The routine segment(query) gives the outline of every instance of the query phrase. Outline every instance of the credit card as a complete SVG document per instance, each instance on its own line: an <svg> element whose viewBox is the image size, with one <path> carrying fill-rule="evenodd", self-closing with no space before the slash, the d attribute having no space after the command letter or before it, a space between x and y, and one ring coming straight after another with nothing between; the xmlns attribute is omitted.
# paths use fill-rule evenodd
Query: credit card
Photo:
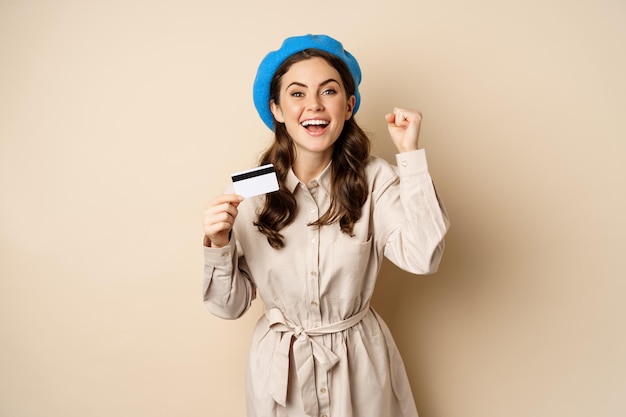
<svg viewBox="0 0 626 417"><path fill-rule="evenodd" d="M246 198L262 194L273 192L279 190L279 185L273 164L268 164L253 169L231 174L233 184L234 192Z"/></svg>

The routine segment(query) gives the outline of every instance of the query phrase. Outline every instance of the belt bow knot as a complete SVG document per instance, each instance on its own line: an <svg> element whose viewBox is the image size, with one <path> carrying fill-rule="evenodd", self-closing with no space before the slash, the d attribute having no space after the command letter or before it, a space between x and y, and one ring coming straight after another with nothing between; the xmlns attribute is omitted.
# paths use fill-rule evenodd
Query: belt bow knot
<svg viewBox="0 0 626 417"><path fill-rule="evenodd" d="M277 349L273 354L271 366L270 393L275 402L286 407L289 372L289 354L293 352L295 369L298 377L305 413L310 416L317 416L319 412L315 383L314 360L327 372L333 368L339 360L338 356L329 348L315 339L315 337L339 332L354 326L362 320L369 310L369 306L353 316L342 321L309 329L307 329L285 317L280 309L272 308L266 311L266 316L269 322L270 329L281 334ZM292 345L292 339L295 339Z"/></svg>

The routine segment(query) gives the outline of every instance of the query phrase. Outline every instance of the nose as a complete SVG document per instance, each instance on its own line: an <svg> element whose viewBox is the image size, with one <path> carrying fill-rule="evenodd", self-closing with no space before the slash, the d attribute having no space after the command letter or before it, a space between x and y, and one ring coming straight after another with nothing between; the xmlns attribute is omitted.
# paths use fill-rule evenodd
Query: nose
<svg viewBox="0 0 626 417"><path fill-rule="evenodd" d="M311 95L307 104L307 110L314 111L319 111L323 110L323 105L321 100L319 96L315 95Z"/></svg>

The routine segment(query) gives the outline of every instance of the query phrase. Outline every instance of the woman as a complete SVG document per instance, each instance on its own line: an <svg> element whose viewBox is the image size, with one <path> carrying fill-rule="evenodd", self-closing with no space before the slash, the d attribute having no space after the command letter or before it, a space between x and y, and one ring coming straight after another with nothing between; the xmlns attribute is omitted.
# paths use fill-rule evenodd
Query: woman
<svg viewBox="0 0 626 417"><path fill-rule="evenodd" d="M204 303L213 314L226 319L239 318L249 307L258 292L267 309L256 325L252 340L246 378L248 416L415 417L417 413L402 360L386 325L369 305L383 255L408 272L423 274L435 272L442 256L448 219L439 203L427 167L424 150L418 148L421 113L400 108L385 116L390 135L398 150L397 168L369 154L369 140L353 118L360 104L359 84L362 76L356 59L336 40L324 35L305 35L286 39L279 50L270 52L260 64L254 84L254 103L263 121L275 132L275 140L262 156L260 164L274 163L281 188L278 192L245 199L233 194L221 194L210 203L204 215L205 249Z"/></svg>

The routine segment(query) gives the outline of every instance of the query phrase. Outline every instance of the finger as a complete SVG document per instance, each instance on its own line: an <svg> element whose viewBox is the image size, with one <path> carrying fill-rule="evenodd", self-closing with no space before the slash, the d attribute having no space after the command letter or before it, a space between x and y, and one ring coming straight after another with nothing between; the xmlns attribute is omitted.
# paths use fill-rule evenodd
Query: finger
<svg viewBox="0 0 626 417"><path fill-rule="evenodd" d="M212 237L218 234L226 231L230 231L233 227L236 218L229 213L223 212L215 215L207 216L205 219L204 224L205 234L210 237Z"/></svg>
<svg viewBox="0 0 626 417"><path fill-rule="evenodd" d="M417 124L421 123L422 115L421 111L398 108L397 111L399 116L403 121L399 123L406 123L406 125L413 124Z"/></svg>
<svg viewBox="0 0 626 417"><path fill-rule="evenodd" d="M239 199L235 198L224 197L220 196L212 201L207 206L204 211L204 218L206 219L210 217L215 216L221 213L229 213L232 217L236 217L238 211Z"/></svg>
<svg viewBox="0 0 626 417"><path fill-rule="evenodd" d="M421 122L422 117L422 113L419 111L410 111L411 117L411 122L417 122L417 123Z"/></svg>
<svg viewBox="0 0 626 417"><path fill-rule="evenodd" d="M206 236L212 241L218 239L227 235L233 229L228 224L224 223L225 224L219 224L208 227L204 230Z"/></svg>
<svg viewBox="0 0 626 417"><path fill-rule="evenodd" d="M227 203L221 203L219 205L207 208L204 212L204 216L205 220L209 221L213 221L214 218L217 221L222 221L227 218L231 218L234 220L237 216L238 212L237 208L233 204Z"/></svg>
<svg viewBox="0 0 626 417"><path fill-rule="evenodd" d="M394 112L401 115L401 117L405 119L406 120L413 120L417 118L420 118L422 114L420 111L411 109L401 108L396 107L395 109L394 107Z"/></svg>
<svg viewBox="0 0 626 417"><path fill-rule="evenodd" d="M236 194L221 194L213 199L209 204L209 206L214 206L226 203L231 204L236 206L244 200L244 197L241 196Z"/></svg>
<svg viewBox="0 0 626 417"><path fill-rule="evenodd" d="M205 224L214 224L218 223L225 222L233 223L237 215L237 212L232 212L228 210L221 210L216 212L210 211L205 215Z"/></svg>
<svg viewBox="0 0 626 417"><path fill-rule="evenodd" d="M217 223L209 225L204 226L205 235L212 239L216 236L222 233L230 231L232 229L232 225L226 222L221 222L223 223Z"/></svg>
<svg viewBox="0 0 626 417"><path fill-rule="evenodd" d="M395 118L394 122L396 126L400 127L408 125L409 121L409 117L406 110L404 109L398 108L394 108L394 112Z"/></svg>

